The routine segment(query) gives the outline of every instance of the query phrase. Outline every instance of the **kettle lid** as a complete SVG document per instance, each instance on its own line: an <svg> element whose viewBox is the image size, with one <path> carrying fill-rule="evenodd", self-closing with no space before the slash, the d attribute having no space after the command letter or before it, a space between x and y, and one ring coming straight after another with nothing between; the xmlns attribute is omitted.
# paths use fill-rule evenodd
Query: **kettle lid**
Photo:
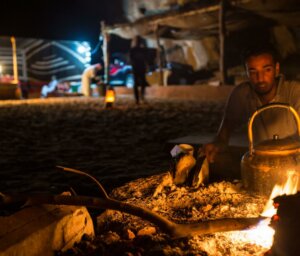
<svg viewBox="0 0 300 256"><path fill-rule="evenodd" d="M263 141L254 146L254 153L257 154L276 154L281 155L292 154L298 152L300 152L300 142L299 138L295 138L289 137L281 139L279 139L278 135L274 135L272 139Z"/></svg>

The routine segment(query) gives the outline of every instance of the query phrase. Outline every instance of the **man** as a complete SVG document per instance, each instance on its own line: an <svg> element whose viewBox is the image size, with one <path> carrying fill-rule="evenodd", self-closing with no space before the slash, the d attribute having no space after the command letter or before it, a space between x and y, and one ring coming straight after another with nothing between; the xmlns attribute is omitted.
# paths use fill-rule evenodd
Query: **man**
<svg viewBox="0 0 300 256"><path fill-rule="evenodd" d="M84 96L91 96L91 86L92 78L93 80L96 76L98 71L99 71L102 69L102 65L99 63L97 63L86 68L83 72L81 78L81 90Z"/></svg>
<svg viewBox="0 0 300 256"><path fill-rule="evenodd" d="M147 58L146 49L141 37L138 36L133 39L132 43L132 47L130 50L130 54L129 54L133 72L134 78L134 94L136 102L136 104L140 104L140 98L144 101L145 92L145 88L148 84L146 80L147 62ZM138 87L141 87L141 97L140 97L139 96L139 91Z"/></svg>
<svg viewBox="0 0 300 256"><path fill-rule="evenodd" d="M55 75L54 74L51 78L51 80L48 85L44 85L41 90L41 98L46 98L48 94L49 93L50 93L56 90L58 83L58 81Z"/></svg>
<svg viewBox="0 0 300 256"><path fill-rule="evenodd" d="M244 126L244 132L247 132L247 124L249 119L258 108L270 103L280 102L288 104L296 109L297 112L300 113L300 84L293 81L285 81L283 75L280 74L280 66L274 50L270 45L251 48L246 51L243 57L243 61L245 66L247 77L249 81L241 84L234 88L227 102L223 118L217 134L214 141L203 146L202 151L206 156L210 163L214 162L218 152L227 145L232 131L238 127ZM253 126L254 143L273 138L273 135L279 135L280 138L289 137L295 135L297 130L295 121L292 114L288 110L279 108L272 108L261 113L255 120Z"/></svg>

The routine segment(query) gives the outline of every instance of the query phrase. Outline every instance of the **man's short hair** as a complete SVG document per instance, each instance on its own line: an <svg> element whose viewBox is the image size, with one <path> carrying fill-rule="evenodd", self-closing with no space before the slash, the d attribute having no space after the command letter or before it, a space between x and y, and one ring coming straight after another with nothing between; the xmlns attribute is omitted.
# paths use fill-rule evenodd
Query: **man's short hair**
<svg viewBox="0 0 300 256"><path fill-rule="evenodd" d="M263 44L251 45L246 48L241 55L242 63L245 64L248 59L253 56L257 56L263 54L270 54L273 58L273 59L276 64L279 60L278 54L274 46L270 43L265 43L267 44Z"/></svg>
<svg viewBox="0 0 300 256"><path fill-rule="evenodd" d="M102 69L102 65L100 63L96 63L94 67L98 70Z"/></svg>

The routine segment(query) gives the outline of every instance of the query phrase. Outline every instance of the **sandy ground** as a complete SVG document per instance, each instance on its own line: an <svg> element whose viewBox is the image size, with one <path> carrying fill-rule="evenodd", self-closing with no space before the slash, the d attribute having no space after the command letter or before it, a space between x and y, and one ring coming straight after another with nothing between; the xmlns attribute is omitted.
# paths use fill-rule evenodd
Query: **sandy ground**
<svg viewBox="0 0 300 256"><path fill-rule="evenodd" d="M78 194L96 196L100 194L95 184L85 177L70 173L59 171L57 165L73 168L90 173L101 182L113 198L135 205L145 207L177 223L192 223L219 218L258 217L265 203L265 199L257 196L252 196L241 190L241 183L224 182L214 183L196 190L191 188L171 186L164 189L154 197L153 192L172 163L169 151L173 146L168 141L182 136L216 132L222 115L224 104L203 102L170 100L166 101L151 99L145 104L136 106L131 98L119 98L113 109L105 109L102 98L52 98L18 101L0 101L0 117L1 121L0 132L0 192L46 192L57 193L68 190L72 187ZM174 239L163 233L151 223L130 215L111 210L104 212L91 212L94 217L98 215L95 225L97 236L92 240L86 237L70 251L58 252L56 255L175 255L181 256L202 255L216 256L227 255L239 256L262 255L268 248L249 240L248 235L234 232L210 234L179 239Z"/></svg>
<svg viewBox="0 0 300 256"><path fill-rule="evenodd" d="M151 99L145 104L136 106L131 98L123 98L119 97L113 109L104 109L103 98L62 98L36 99L16 101L0 101L0 176L0 191L27 192L57 192L67 190L71 187L79 194L97 195L97 187L87 179L74 174L61 172L55 167L59 165L77 169L88 172L100 180L108 191L131 180L166 171L172 161L169 152L171 146L167 144L168 140L183 136L216 131L221 118L223 104L170 100L166 101Z"/></svg>

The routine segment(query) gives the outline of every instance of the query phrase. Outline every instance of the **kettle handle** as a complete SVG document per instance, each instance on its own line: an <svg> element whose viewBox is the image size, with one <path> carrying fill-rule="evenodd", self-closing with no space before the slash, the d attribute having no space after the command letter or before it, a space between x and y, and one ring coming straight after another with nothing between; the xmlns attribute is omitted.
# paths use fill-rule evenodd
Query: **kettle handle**
<svg viewBox="0 0 300 256"><path fill-rule="evenodd" d="M248 125L248 130L249 148L249 154L252 155L254 150L253 141L253 136L252 127L255 117L262 112L268 109L273 108L284 108L290 110L294 116L296 121L297 125L298 136L300 137L300 120L299 116L297 112L293 107L288 104L282 103L270 103L260 108L256 111L253 114L249 120Z"/></svg>

